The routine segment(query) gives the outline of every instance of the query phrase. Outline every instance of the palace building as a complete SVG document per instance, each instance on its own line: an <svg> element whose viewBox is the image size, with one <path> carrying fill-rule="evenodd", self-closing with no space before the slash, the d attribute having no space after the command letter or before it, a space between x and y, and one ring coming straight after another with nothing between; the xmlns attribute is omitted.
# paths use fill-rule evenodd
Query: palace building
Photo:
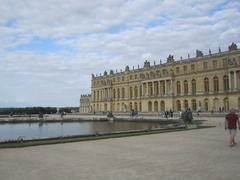
<svg viewBox="0 0 240 180"><path fill-rule="evenodd" d="M85 94L87 95L81 95L80 100L80 105L79 112L82 113L88 113L92 112L91 99L91 95L89 94Z"/></svg>
<svg viewBox="0 0 240 180"><path fill-rule="evenodd" d="M222 110L227 111L231 108L240 109L240 49L238 49L236 44L232 43L228 48L228 51L222 52L220 47L218 53L213 53L209 49L209 55L204 55L200 50L196 50L196 57L192 58L183 59L176 61L172 55L168 56L166 63L150 65L150 62L145 61L143 68L130 69L127 65L124 71L114 73L111 69L110 74L105 71L103 75L97 76L92 74L91 89L90 108L92 112L128 112L133 110L140 112L156 112L168 110L179 111L189 108L193 111L217 111Z"/></svg>

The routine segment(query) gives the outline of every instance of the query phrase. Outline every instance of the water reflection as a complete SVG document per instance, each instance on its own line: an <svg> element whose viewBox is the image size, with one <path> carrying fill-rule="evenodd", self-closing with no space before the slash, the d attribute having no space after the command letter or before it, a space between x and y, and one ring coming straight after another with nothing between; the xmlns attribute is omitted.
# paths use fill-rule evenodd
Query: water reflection
<svg viewBox="0 0 240 180"><path fill-rule="evenodd" d="M139 130L146 130L163 127L160 123L155 122L129 122L113 121L115 122L107 121L102 122L98 121L94 121L90 122L51 122L29 123L25 123L11 124L13 123L0 124L0 141L15 140L21 136L26 138L24 139L35 139L51 137L67 136L92 134L101 133L108 133L124 131Z"/></svg>

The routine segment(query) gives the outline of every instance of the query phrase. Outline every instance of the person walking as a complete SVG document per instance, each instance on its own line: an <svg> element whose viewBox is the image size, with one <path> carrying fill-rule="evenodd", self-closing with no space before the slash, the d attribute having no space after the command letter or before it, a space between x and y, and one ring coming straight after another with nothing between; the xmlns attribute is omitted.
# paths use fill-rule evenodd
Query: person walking
<svg viewBox="0 0 240 180"><path fill-rule="evenodd" d="M236 145L235 138L237 129L237 125L238 123L238 127L240 131L240 124L238 116L235 112L234 109L231 109L229 113L226 115L225 120L225 130L227 130L228 128L230 137L229 140L229 146L233 146Z"/></svg>

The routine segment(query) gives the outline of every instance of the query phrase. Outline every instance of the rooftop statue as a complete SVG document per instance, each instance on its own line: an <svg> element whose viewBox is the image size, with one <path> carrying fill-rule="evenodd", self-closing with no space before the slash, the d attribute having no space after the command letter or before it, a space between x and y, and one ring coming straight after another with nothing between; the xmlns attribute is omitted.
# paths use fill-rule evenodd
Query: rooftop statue
<svg viewBox="0 0 240 180"><path fill-rule="evenodd" d="M129 67L128 64L125 68L125 71L129 71Z"/></svg>
<svg viewBox="0 0 240 180"><path fill-rule="evenodd" d="M113 75L114 74L113 70L110 70L110 75Z"/></svg>
<svg viewBox="0 0 240 180"><path fill-rule="evenodd" d="M233 43L229 46L228 47L229 51L237 50L237 45L234 43Z"/></svg>
<svg viewBox="0 0 240 180"><path fill-rule="evenodd" d="M107 71L104 71L104 76L108 75L107 74Z"/></svg>
<svg viewBox="0 0 240 180"><path fill-rule="evenodd" d="M219 49L219 53L221 53L221 48L219 47L218 51Z"/></svg>
<svg viewBox="0 0 240 180"><path fill-rule="evenodd" d="M167 63L171 63L174 62L174 56L173 55L169 55L167 59Z"/></svg>
<svg viewBox="0 0 240 180"><path fill-rule="evenodd" d="M144 68L149 68L150 66L150 62L146 60L144 63Z"/></svg>
<svg viewBox="0 0 240 180"><path fill-rule="evenodd" d="M201 51L197 49L196 52L196 57L203 57L203 55L202 51Z"/></svg>

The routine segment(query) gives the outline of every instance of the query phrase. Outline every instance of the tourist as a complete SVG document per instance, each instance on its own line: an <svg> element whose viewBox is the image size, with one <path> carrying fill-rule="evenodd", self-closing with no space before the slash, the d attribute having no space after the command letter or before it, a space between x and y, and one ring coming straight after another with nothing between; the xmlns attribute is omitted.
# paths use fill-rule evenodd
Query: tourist
<svg viewBox="0 0 240 180"><path fill-rule="evenodd" d="M229 139L229 146L233 146L236 145L235 139L237 127L237 123L238 125L239 131L240 129L240 124L238 116L235 112L234 109L231 109L229 113L226 115L225 120L225 130L228 129L229 131L230 138Z"/></svg>

